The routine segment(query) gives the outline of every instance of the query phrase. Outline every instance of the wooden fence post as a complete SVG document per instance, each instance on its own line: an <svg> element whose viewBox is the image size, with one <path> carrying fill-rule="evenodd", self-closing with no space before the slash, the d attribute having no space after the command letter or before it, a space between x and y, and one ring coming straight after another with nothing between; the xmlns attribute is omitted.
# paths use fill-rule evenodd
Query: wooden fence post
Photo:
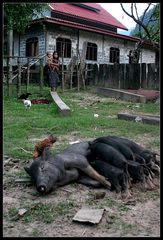
<svg viewBox="0 0 163 240"><path fill-rule="evenodd" d="M8 74L8 96L11 96L11 91L12 77L12 57L9 56L8 69L9 67Z"/></svg>
<svg viewBox="0 0 163 240"><path fill-rule="evenodd" d="M43 89L43 78L44 80L43 71L43 59L40 59L40 91L44 90Z"/></svg>
<svg viewBox="0 0 163 240"><path fill-rule="evenodd" d="M26 88L26 92L28 92L29 81L30 73L30 68L29 59L28 57L27 66L27 77Z"/></svg>
<svg viewBox="0 0 163 240"><path fill-rule="evenodd" d="M18 66L18 75L17 88L17 97L20 95L21 91L20 92L21 88L21 70L20 59L18 56L18 62L17 60Z"/></svg>
<svg viewBox="0 0 163 240"><path fill-rule="evenodd" d="M7 96L10 96L9 85L9 58L8 56L6 61L7 65L7 79L6 77L7 85Z"/></svg>
<svg viewBox="0 0 163 240"><path fill-rule="evenodd" d="M64 92L64 55L65 47L65 43L63 44L62 55L62 92Z"/></svg>

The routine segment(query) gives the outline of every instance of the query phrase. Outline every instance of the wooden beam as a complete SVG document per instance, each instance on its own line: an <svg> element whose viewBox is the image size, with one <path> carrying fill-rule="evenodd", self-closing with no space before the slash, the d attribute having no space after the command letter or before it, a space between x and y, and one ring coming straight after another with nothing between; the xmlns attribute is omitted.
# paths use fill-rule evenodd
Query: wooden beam
<svg viewBox="0 0 163 240"><path fill-rule="evenodd" d="M58 107L61 114L64 115L69 115L71 111L70 110L70 109L61 99L57 93L58 92L54 92L50 91L50 93L54 101Z"/></svg>

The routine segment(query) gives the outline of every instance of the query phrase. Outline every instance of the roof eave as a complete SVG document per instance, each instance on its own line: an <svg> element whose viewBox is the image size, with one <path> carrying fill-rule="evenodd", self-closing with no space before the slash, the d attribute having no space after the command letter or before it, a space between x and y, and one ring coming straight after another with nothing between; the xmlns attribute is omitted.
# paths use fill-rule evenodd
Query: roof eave
<svg viewBox="0 0 163 240"><path fill-rule="evenodd" d="M107 35L131 41L136 42L140 40L140 38L134 37L129 36L121 34L109 32L110 31L102 31L98 29L96 29L92 27L90 28L91 27L80 26L79 24L68 22L66 22L62 20L62 22L58 19L55 20L51 18L47 17L46 18L42 18L33 20L32 23L33 24L43 22L52 23L60 25L63 25L68 27L72 27L72 28L84 30L93 32L105 35ZM146 41L143 42L145 43L143 44L152 46L152 44L150 42Z"/></svg>

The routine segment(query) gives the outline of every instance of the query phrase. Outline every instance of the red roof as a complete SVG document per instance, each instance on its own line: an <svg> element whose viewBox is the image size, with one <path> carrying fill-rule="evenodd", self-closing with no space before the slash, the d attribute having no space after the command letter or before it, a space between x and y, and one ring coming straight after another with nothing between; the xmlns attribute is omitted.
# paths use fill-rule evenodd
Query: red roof
<svg viewBox="0 0 163 240"><path fill-rule="evenodd" d="M96 3L76 3L75 5L70 3L50 3L49 5L53 11L54 10L56 12L64 13L64 14L78 17L87 20L99 23L105 24L118 28L128 30L125 26L121 23L108 12L99 5L101 4ZM81 6L77 6L77 4L79 5L81 4Z"/></svg>

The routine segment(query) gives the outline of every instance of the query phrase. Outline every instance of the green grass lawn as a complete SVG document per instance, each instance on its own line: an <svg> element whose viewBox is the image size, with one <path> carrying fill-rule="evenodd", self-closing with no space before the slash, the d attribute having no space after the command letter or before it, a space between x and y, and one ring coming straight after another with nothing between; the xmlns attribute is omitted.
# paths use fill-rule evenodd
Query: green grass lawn
<svg viewBox="0 0 163 240"><path fill-rule="evenodd" d="M160 110L158 104L153 103L139 104L139 108L133 107L137 104L108 98L100 97L100 101L96 101L97 95L93 89L82 90L78 92L75 90L69 90L62 93L62 91L58 90L61 99L70 107L71 111L70 116L61 116L50 95L48 87L45 87L41 93L38 87L31 86L29 90L32 94L29 99L42 97L44 98L48 98L50 102L49 104L33 104L30 110L26 111L22 102L15 97L14 96L8 97L4 94L3 103L3 150L5 155L15 158L26 159L31 158L30 154L20 150L21 147L30 152L32 152L37 139L44 138L47 134L51 133L59 137L63 137L63 141L58 143L55 148L61 149L69 142L65 136L75 135L77 139L92 139L99 136L108 135L124 136L131 139L135 139L145 134L149 134L155 139L149 140L151 145L158 146L160 143L159 138L160 126L138 123L131 121L120 120L116 117L118 113L126 110L130 110L135 113L139 112L149 114L159 114ZM99 115L98 119L94 116L95 113Z"/></svg>

